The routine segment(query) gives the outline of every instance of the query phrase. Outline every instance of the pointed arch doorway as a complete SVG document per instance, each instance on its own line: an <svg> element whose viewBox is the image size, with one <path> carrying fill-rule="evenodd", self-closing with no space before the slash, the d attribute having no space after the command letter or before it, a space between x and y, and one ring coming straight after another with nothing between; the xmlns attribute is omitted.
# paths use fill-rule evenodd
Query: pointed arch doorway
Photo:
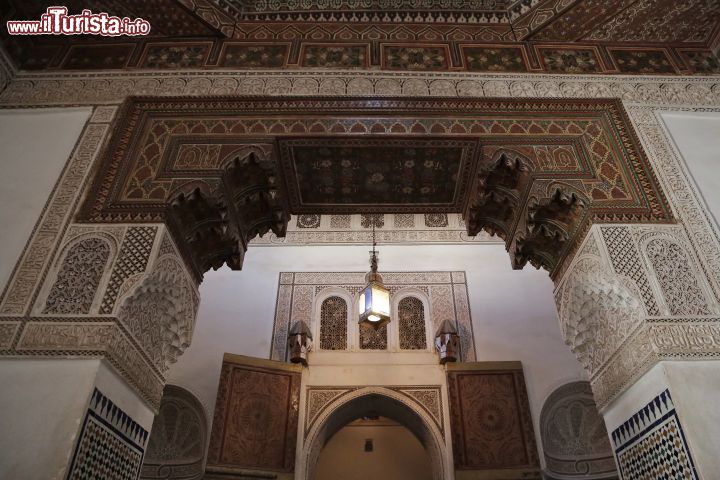
<svg viewBox="0 0 720 480"><path fill-rule="evenodd" d="M364 417L384 417L400 427L396 432L386 437L398 440L394 445L387 442L380 446L393 448L393 452L383 452L383 456L367 457L367 464L361 467L369 474L376 472L380 467L369 463L386 459L393 455L399 460L413 450L421 456L414 461L426 466L426 479L431 480L440 480L450 478L452 461L448 462L451 453L441 432L420 406L415 404L392 390L380 387L367 387L341 397L329 405L307 434L296 469L300 474L296 477L308 480L324 480L331 472L335 478L355 478L356 472L344 474L345 469L354 468L356 455L350 454L345 464L339 463L329 464L322 454L327 449L342 450L345 445L336 445L337 441L346 443L358 434L344 432L347 426ZM405 473L409 475L417 471L417 465L406 465L404 470L392 460L385 467L392 468L397 473ZM353 445L353 448L363 448L365 445ZM375 474L373 478L386 478Z"/></svg>

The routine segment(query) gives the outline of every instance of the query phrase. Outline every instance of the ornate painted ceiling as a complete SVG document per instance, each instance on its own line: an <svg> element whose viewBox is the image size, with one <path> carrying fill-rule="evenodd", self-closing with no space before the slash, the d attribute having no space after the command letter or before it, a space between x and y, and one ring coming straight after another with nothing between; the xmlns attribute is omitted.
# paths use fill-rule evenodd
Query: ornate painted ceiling
<svg viewBox="0 0 720 480"><path fill-rule="evenodd" d="M153 29L148 37L9 37L3 24L3 42L19 66L25 69L154 69L221 68L244 69L317 68L498 72L543 72L573 74L614 73L637 74L720 74L720 3L715 0L347 0L306 2L298 0L279 2L264 0L70 0L65 3L72 14L84 9L149 20ZM40 18L48 3L37 0L7 0L1 7L2 18L26 20Z"/></svg>
<svg viewBox="0 0 720 480"><path fill-rule="evenodd" d="M80 218L90 222L167 222L199 275L226 262L238 269L250 240L271 230L277 237L285 236L290 214L402 213L406 214L461 213L470 237L484 231L504 239L516 269L529 262L554 272L591 223L672 222L672 212L618 100L512 100L442 99L232 98L211 97L186 99L130 98L121 109L115 135L108 146Z"/></svg>
<svg viewBox="0 0 720 480"><path fill-rule="evenodd" d="M475 172L480 146L476 139L406 138L371 136L353 138L339 137L282 138L277 140L281 166L293 213L357 212L363 209L376 212L404 212L461 211L471 179Z"/></svg>

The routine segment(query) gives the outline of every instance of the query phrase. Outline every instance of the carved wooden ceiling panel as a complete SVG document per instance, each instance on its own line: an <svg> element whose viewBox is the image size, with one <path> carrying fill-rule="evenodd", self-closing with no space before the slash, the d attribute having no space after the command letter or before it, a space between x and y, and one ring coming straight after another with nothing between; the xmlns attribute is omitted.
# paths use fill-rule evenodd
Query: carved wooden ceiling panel
<svg viewBox="0 0 720 480"><path fill-rule="evenodd" d="M460 211L475 169L480 148L477 140L430 138L390 138L379 136L351 138L343 137L282 138L278 140L281 167L284 175L292 212L326 213L357 212L361 210L380 212L414 211L420 213L439 211Z"/></svg>
<svg viewBox="0 0 720 480"><path fill-rule="evenodd" d="M291 213L462 213L470 236L485 230L504 239L517 269L529 262L552 272L574 248L576 239L592 223L671 222L670 210L619 100L530 100L422 99L252 98L213 98L131 98L122 106L115 134L105 153L80 217L88 222L168 222L176 236L187 239L185 250L198 274L226 263L239 269L249 240L270 230L283 237Z"/></svg>
<svg viewBox="0 0 720 480"><path fill-rule="evenodd" d="M21 69L142 69L223 68L246 69L318 68L413 70L461 70L477 72L623 73L636 74L720 74L717 47L720 42L720 3L713 0L442 0L343 0L330 2L211 0L154 0L142 2L124 0L66 1L70 13L78 13L83 8L133 18L146 18L153 26L149 37L46 36L10 36L2 29L3 42ZM37 20L48 4L35 0L9 0L1 11L4 19Z"/></svg>

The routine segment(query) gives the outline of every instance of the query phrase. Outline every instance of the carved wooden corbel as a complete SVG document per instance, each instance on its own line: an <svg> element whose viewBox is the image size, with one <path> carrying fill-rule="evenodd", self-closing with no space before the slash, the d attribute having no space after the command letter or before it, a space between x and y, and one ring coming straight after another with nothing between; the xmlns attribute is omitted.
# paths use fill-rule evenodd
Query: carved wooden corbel
<svg viewBox="0 0 720 480"><path fill-rule="evenodd" d="M522 269L528 262L536 268L544 268L551 272L555 269L565 253L569 242L573 237L577 226L586 212L589 202L582 196L568 187L558 186L553 190L553 194L549 198L531 199L528 203L526 217L518 229L509 249L514 269Z"/></svg>
<svg viewBox="0 0 720 480"><path fill-rule="evenodd" d="M223 174L220 189L208 194L198 187L188 193L180 192L170 203L167 210L167 222L177 238L184 255L190 259L195 275L200 279L209 268L216 270L226 263L233 270L241 270L249 240L271 231L279 237L284 237L290 216L276 186L277 180L273 172L262 167L252 153L243 159L238 158L232 161Z"/></svg>
<svg viewBox="0 0 720 480"><path fill-rule="evenodd" d="M237 233L228 217L228 210L223 201L196 188L188 194L181 193L168 205L167 220L170 227L174 232L179 246L186 256L190 257L193 270L201 279L203 273L211 268L216 270L226 263L234 270L241 269L244 251L240 242Z"/></svg>
<svg viewBox="0 0 720 480"><path fill-rule="evenodd" d="M493 167L481 173L477 181L468 206L465 211L465 218L468 234L474 236L483 230L492 235L497 235L506 241L510 235L516 214L519 209L521 194L528 185L530 178L530 168L519 158L512 158L503 153Z"/></svg>

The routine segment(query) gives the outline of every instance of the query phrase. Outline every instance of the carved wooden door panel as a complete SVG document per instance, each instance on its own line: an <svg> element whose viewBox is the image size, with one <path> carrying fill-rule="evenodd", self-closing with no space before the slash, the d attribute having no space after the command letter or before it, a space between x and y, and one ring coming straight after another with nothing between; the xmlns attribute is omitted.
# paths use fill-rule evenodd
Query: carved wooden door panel
<svg viewBox="0 0 720 480"><path fill-rule="evenodd" d="M302 366L238 355L225 354L222 367L206 467L206 474L223 474L223 478L241 478L262 472L276 473L262 478L290 478L294 467L298 420L298 408Z"/></svg>
<svg viewBox="0 0 720 480"><path fill-rule="evenodd" d="M478 474L487 479L500 478L540 478L538 454L521 362L478 362L448 364L448 385L454 460L457 478L474 478Z"/></svg>

